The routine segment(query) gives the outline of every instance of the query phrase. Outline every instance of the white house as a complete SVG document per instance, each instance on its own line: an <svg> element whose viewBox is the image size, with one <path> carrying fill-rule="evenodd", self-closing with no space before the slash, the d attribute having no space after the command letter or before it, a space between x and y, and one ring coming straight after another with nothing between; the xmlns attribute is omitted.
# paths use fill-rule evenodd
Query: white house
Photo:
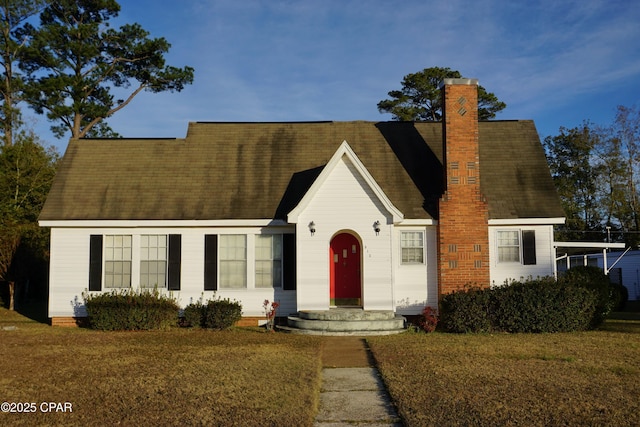
<svg viewBox="0 0 640 427"><path fill-rule="evenodd" d="M553 226L565 220L533 121L477 121L477 80L453 79L444 82L445 114L443 122L190 123L185 139L71 139L40 217L40 225L51 228L49 317L57 325L85 316L81 292L102 292L114 289L157 287L173 293L183 306L204 296L239 299L247 319L262 317L263 300L280 301L279 315L348 306L408 315L418 314L426 305L437 306L439 294L470 284L501 284L505 279L552 274L554 261Z"/></svg>

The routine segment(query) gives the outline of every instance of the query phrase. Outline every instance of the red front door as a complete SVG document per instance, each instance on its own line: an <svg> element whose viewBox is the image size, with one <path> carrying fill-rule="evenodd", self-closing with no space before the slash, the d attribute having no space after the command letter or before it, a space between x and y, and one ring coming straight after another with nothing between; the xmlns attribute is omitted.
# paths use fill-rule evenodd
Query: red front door
<svg viewBox="0 0 640 427"><path fill-rule="evenodd" d="M362 296L361 283L361 254L360 245L355 236L347 233L342 233L335 236L330 243L330 293L331 305L340 306L362 306L361 298Z"/></svg>

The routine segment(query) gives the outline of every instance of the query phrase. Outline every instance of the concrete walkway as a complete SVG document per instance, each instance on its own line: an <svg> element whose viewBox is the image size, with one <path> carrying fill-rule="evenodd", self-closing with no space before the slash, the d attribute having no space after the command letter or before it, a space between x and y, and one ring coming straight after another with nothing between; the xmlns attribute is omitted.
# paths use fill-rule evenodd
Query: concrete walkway
<svg viewBox="0 0 640 427"><path fill-rule="evenodd" d="M323 365L319 412L314 425L318 427L361 426L402 426L400 419L397 415L381 378L363 338L353 337L325 337L323 345L322 359Z"/></svg>

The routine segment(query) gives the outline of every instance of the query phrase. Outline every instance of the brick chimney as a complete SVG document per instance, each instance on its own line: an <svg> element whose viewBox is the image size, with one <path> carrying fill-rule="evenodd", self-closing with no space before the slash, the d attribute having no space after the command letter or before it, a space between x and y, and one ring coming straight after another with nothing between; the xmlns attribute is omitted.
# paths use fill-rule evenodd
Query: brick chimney
<svg viewBox="0 0 640 427"><path fill-rule="evenodd" d="M467 285L482 286L490 286L488 231L488 206L480 187L481 167L479 160L478 114L478 79L445 79L441 85L443 112L443 162L445 190L439 202L438 236L438 263L439 295L446 294L463 288Z"/></svg>

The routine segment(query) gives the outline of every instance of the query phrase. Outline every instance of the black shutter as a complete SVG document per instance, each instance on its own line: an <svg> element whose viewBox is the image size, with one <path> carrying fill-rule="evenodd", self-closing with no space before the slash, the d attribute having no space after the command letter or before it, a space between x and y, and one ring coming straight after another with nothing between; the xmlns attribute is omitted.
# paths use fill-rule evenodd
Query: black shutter
<svg viewBox="0 0 640 427"><path fill-rule="evenodd" d="M90 247L89 286L89 291L101 291L102 267L102 255L103 235L90 235Z"/></svg>
<svg viewBox="0 0 640 427"><path fill-rule="evenodd" d="M167 272L168 280L168 290L180 290L181 272L181 235L177 234L168 235L168 274Z"/></svg>
<svg viewBox="0 0 640 427"><path fill-rule="evenodd" d="M296 234L283 234L283 290L296 290Z"/></svg>
<svg viewBox="0 0 640 427"><path fill-rule="evenodd" d="M218 241L218 235L205 235L205 250L204 283L204 290L217 290L217 263Z"/></svg>
<svg viewBox="0 0 640 427"><path fill-rule="evenodd" d="M523 265L536 265L536 254L535 231L533 230L522 230L523 255Z"/></svg>

